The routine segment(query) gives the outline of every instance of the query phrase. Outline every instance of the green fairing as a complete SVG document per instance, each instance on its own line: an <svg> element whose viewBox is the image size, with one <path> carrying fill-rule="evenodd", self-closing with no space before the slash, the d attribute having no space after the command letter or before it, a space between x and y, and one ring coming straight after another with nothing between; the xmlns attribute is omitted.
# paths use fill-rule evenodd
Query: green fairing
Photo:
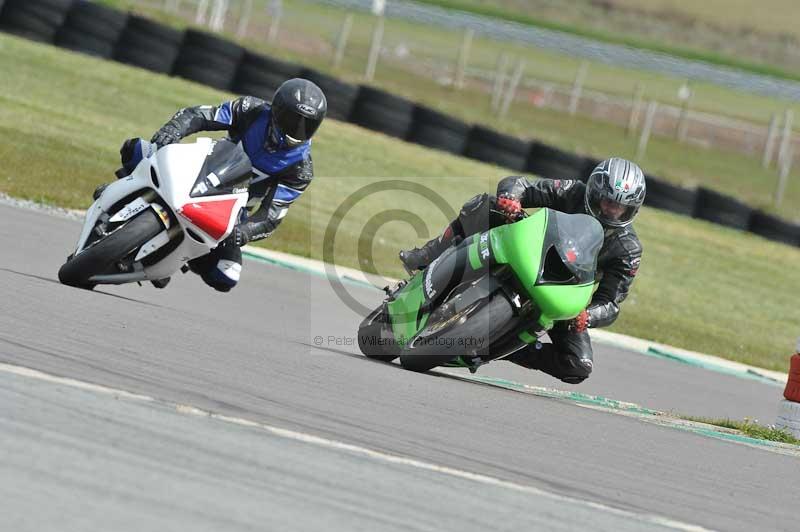
<svg viewBox="0 0 800 532"><path fill-rule="evenodd" d="M489 229L488 241L495 263L509 265L535 305L541 310L539 325L545 329L551 329L554 321L570 319L578 315L589 303L593 290L593 283L574 285L537 284L542 260L542 249L550 214L548 209L541 209L533 215L515 223ZM426 324L429 314L424 314L417 324L419 309L425 299L422 287L423 273L418 271L388 304L394 338L403 345L419 332ZM484 266L485 261L482 252L488 253L486 240L480 241L484 232L467 238L461 245L468 246L468 258L471 269L476 270ZM529 334L521 340L528 342L535 341L536 337Z"/></svg>
<svg viewBox="0 0 800 532"><path fill-rule="evenodd" d="M542 243L545 237L549 215L548 209L541 209L534 214L516 223L498 227L490 230L490 236L494 257L497 263L510 265L520 282L527 290L529 295L541 312L539 323L545 329L551 328L554 321L570 319L578 315L589 303L593 290L593 283L581 285L537 285L542 258Z"/></svg>
<svg viewBox="0 0 800 532"><path fill-rule="evenodd" d="M394 337L398 343L404 344L420 330L427 322L428 314L424 314L419 324L416 322L420 307L424 301L422 286L423 274L419 271L395 296L394 300L388 303Z"/></svg>

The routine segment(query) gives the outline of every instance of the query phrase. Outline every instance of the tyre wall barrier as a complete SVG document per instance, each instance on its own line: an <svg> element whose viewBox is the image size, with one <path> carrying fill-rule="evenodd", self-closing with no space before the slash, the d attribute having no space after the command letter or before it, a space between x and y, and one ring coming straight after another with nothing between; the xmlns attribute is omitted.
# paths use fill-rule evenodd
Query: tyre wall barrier
<svg viewBox="0 0 800 532"><path fill-rule="evenodd" d="M704 187L699 187L697 193L697 199L695 217L701 219L725 226L743 230L748 228L753 211L753 209L742 202L736 199L717 192Z"/></svg>
<svg viewBox="0 0 800 532"><path fill-rule="evenodd" d="M748 230L767 239L792 245L800 245L800 225L788 222L774 216L759 211L755 211L750 219L750 223Z"/></svg>
<svg viewBox="0 0 800 532"><path fill-rule="evenodd" d="M514 170L531 172L546 178L586 180L598 160L575 155L539 142L533 142L506 135L480 125L471 126L457 119L373 87L352 85L319 71L251 52L230 41L197 30L179 31L150 20L80 0L0 0L0 30L41 42L52 43L162 73L173 74L223 90L233 89L240 94L251 93L267 100L282 81L294 77L305 77L320 86L328 100L330 118L350 121L370 129L413 142ZM671 184L655 176L648 176L645 205L751 232L775 241L800 246L800 225L752 209L741 201L706 188L688 189Z"/></svg>
<svg viewBox="0 0 800 532"><path fill-rule="evenodd" d="M113 56L116 45L127 25L129 14L94 3L80 1L73 4L72 8L68 11L63 24L55 35L55 44L59 46L104 58L109 58Z"/></svg>
<svg viewBox="0 0 800 532"><path fill-rule="evenodd" d="M697 200L697 189L690 189L671 184L660 178L654 176L646 175L646 193L644 205L646 206L668 211L687 216L694 216L696 210Z"/></svg>
<svg viewBox="0 0 800 532"><path fill-rule="evenodd" d="M211 34L194 30L187 30L182 46L174 67L173 73L178 76L223 90L229 90L232 86L240 63L244 55L244 49L239 45Z"/></svg>
<svg viewBox="0 0 800 532"><path fill-rule="evenodd" d="M405 99L376 88L362 85L359 91L351 114L350 121L370 129L398 138L405 139L410 129L415 104Z"/></svg>
<svg viewBox="0 0 800 532"><path fill-rule="evenodd" d="M531 147L525 170L540 176L556 179L577 179L585 181L596 164L594 160L558 149L534 140Z"/></svg>
<svg viewBox="0 0 800 532"><path fill-rule="evenodd" d="M525 171L527 164L528 156L531 149L531 142L507 135L479 125L474 125L470 131L464 153L468 157L483 162L508 168L518 171Z"/></svg>
<svg viewBox="0 0 800 532"><path fill-rule="evenodd" d="M411 126L407 137L407 141L459 155L464 154L471 126L466 123L437 111L421 105L416 105L413 111Z"/></svg>
<svg viewBox="0 0 800 532"><path fill-rule="evenodd" d="M236 93L256 96L266 100L271 100L274 92L286 79L298 77L303 68L302 65L281 61L267 56L246 51L236 73L232 89Z"/></svg>
<svg viewBox="0 0 800 532"><path fill-rule="evenodd" d="M307 68L301 71L300 76L313 82L318 85L326 96L328 107L328 116L337 120L350 121L353 110L360 91L359 86L353 85L340 80L332 76L320 72L314 69Z"/></svg>
<svg viewBox="0 0 800 532"><path fill-rule="evenodd" d="M114 51L113 59L117 61L163 74L171 74L176 60L180 51L185 33L163 25L135 15L131 15Z"/></svg>
<svg viewBox="0 0 800 532"><path fill-rule="evenodd" d="M0 10L0 30L33 40L48 43L53 43L58 30L63 24L65 18L73 3L73 0L5 0Z"/></svg>

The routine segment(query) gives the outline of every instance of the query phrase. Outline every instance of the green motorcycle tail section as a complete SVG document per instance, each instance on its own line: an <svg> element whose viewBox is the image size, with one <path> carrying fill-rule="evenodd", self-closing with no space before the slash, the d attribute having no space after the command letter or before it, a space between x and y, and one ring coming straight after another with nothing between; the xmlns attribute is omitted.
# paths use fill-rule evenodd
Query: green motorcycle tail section
<svg viewBox="0 0 800 532"><path fill-rule="evenodd" d="M394 299L388 303L388 309L391 320L392 330L396 341L402 345L414 336L421 328L425 327L429 314L423 314L418 324L419 307L424 303L425 299L422 288L423 273L419 272L409 280L408 284L395 294Z"/></svg>
<svg viewBox="0 0 800 532"><path fill-rule="evenodd" d="M538 284L542 261L543 245L550 215L550 209L541 209L534 214L516 223L494 228L488 232L495 261L500 264L508 264L532 300L541 312L538 324L546 329L551 328L554 321L570 319L578 315L588 304L592 296L594 285L590 283L578 285L560 285Z"/></svg>

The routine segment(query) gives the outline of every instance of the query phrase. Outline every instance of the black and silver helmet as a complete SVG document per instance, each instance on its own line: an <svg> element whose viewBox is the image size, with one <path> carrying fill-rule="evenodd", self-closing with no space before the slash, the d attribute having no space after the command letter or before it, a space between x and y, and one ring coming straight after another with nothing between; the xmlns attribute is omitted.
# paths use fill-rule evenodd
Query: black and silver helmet
<svg viewBox="0 0 800 532"><path fill-rule="evenodd" d="M629 225L634 219L644 201L646 191L645 178L643 173L639 166L634 163L622 158L611 158L601 162L592 172L587 182L585 197L585 203L586 211L600 221L604 226L617 227L623 227Z"/></svg>
<svg viewBox="0 0 800 532"><path fill-rule="evenodd" d="M327 112L327 101L321 89L311 81L300 78L295 78L286 81L277 88L272 100L272 123L273 131L279 141L283 141L289 146L295 146L309 140L320 126Z"/></svg>

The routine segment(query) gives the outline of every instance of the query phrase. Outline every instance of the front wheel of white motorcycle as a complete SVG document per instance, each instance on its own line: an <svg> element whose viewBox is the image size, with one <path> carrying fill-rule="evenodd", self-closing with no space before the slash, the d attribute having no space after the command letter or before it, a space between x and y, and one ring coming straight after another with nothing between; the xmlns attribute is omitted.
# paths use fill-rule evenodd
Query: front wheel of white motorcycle
<svg viewBox="0 0 800 532"><path fill-rule="evenodd" d="M97 241L76 255L70 257L61 267L58 272L59 280L62 284L77 287L91 289L95 284L88 280L93 276L110 273L114 273L115 264L122 260L163 230L163 226L158 215L149 207L144 211L105 237Z"/></svg>

